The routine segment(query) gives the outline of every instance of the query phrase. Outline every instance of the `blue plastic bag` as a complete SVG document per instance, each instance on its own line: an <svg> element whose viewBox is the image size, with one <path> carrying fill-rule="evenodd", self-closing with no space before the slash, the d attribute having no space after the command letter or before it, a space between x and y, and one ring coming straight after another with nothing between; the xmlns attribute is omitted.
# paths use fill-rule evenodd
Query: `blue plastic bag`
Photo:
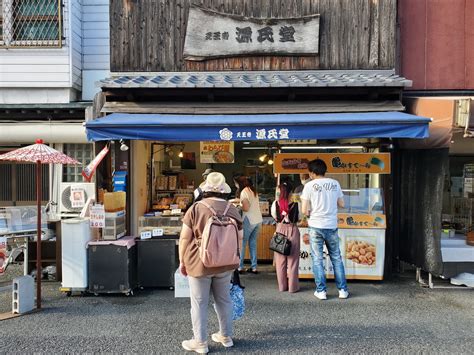
<svg viewBox="0 0 474 355"><path fill-rule="evenodd" d="M230 289L230 293L233 305L233 314L232 319L234 320L238 320L243 317L245 310L245 306L244 289L238 284L231 284Z"/></svg>

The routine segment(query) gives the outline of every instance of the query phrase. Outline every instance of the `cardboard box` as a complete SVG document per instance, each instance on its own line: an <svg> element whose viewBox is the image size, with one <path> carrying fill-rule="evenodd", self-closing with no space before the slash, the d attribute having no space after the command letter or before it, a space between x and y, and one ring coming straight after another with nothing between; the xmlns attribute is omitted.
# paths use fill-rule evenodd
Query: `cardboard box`
<svg viewBox="0 0 474 355"><path fill-rule="evenodd" d="M125 210L126 204L126 193L121 191L117 191L119 192L110 192L104 193L104 206L105 212L116 212L120 211Z"/></svg>
<svg viewBox="0 0 474 355"><path fill-rule="evenodd" d="M189 284L188 277L184 276L180 273L179 269L177 269L174 276L175 286L174 285L175 294L175 298L189 298L190 296Z"/></svg>

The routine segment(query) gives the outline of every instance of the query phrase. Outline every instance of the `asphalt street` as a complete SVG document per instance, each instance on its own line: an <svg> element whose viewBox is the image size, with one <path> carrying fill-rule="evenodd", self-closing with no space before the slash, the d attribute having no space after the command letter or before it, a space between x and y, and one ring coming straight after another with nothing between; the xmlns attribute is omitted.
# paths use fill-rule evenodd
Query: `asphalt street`
<svg viewBox="0 0 474 355"><path fill-rule="evenodd" d="M291 294L278 292L274 273L270 272L257 275L244 275L242 279L246 287L247 310L243 319L235 322L234 348L226 349L210 342L210 351L214 353L314 353L318 352L337 353L474 353L474 291L464 290L431 290L423 288L416 284L412 273L405 274L391 281L379 282L349 282L351 298L339 301L333 281L329 283L328 301L320 301L313 296L313 282L303 281L301 293ZM191 328L189 299L175 299L172 290L148 290L140 291L130 298L123 295L105 296L79 296L67 297L58 291L59 283L44 283L44 309L40 312L0 322L0 353L60 352L183 353L181 341L192 337ZM3 291L0 295L0 313L11 310L11 294ZM216 316L211 309L209 333L217 330Z"/></svg>

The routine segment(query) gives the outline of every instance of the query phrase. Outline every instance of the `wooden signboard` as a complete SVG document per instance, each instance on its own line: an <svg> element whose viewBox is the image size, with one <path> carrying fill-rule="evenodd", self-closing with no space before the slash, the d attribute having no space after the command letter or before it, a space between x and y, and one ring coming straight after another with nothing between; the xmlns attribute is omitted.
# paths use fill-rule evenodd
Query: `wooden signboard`
<svg viewBox="0 0 474 355"><path fill-rule="evenodd" d="M272 55L313 55L318 53L319 41L319 14L295 18L259 19L221 13L204 9L193 5L189 11L184 48L184 59L189 60L203 60L213 58L261 54Z"/></svg>
<svg viewBox="0 0 474 355"><path fill-rule="evenodd" d="M322 159L326 164L328 169L327 174L390 174L390 153L281 153L274 156L274 172L282 174L299 174L308 172L308 164L311 160L318 159Z"/></svg>

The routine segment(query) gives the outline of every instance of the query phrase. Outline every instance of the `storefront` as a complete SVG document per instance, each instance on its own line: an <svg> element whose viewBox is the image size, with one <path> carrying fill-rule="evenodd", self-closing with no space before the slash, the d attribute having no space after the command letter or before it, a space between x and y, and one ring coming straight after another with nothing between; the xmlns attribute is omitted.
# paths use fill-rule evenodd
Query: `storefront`
<svg viewBox="0 0 474 355"><path fill-rule="evenodd" d="M96 185L112 190L112 170L127 173L127 213L129 233L139 237L143 228L159 229L144 220L157 217L144 214L171 214L164 227L171 233L179 232L179 215L189 203L190 193L202 179L201 175L207 167L223 172L230 183L235 173L243 173L252 177L259 191L264 213L274 198L278 177L270 163L276 159L276 153L389 153L391 166L396 159L396 141L402 138L417 139L426 137L429 119L401 113L406 109L400 101L402 90L412 82L395 74L397 53L396 22L397 7L395 2L371 2L354 0L353 6L345 6L342 1L319 2L304 0L300 5L288 7L285 0L254 2L253 6L227 0L219 0L200 7L186 0L177 11L167 11L169 3L139 0L125 4L117 3L111 14L111 76L100 82L102 92L94 99L94 108L86 124L89 140L96 142L96 154L109 142L122 140L130 149L126 151L115 149L119 161L110 162L109 156L98 168ZM363 232L351 227L347 245L360 247L377 248L375 264L380 270L370 276L379 278L390 275L394 240L399 237L393 232L393 174L360 174L341 175L346 190L364 190L362 199L348 195L354 211L367 207L363 214L372 215L372 201L385 218L385 228L362 228ZM272 261L272 255L268 250L268 241L274 230L270 217L266 217L258 245L260 260ZM386 243L379 246L373 237L355 236L368 231L385 236L375 238ZM352 223L358 222L359 216L352 215ZM216 148L219 154L210 154ZM371 218L359 221L369 223Z"/></svg>
<svg viewBox="0 0 474 355"><path fill-rule="evenodd" d="M268 247L269 240L275 231L274 223L269 214L269 207L274 199L277 184L282 175L294 181L295 187L299 182L299 174L307 172L306 165L309 160L319 157L327 160L330 176L339 180L345 193L346 209L340 211L341 244L349 279L382 280L387 265L385 244L388 221L391 217L385 204L393 200L389 187L391 176L392 139L426 137L430 119L398 112L361 112L355 113L261 114L243 115L135 114L115 113L86 123L88 138L94 141L124 141L132 150L141 150L140 155L149 157L139 171L132 160L128 193L133 195L137 191L148 199L131 206L133 235L144 238L178 235L181 227L180 217L192 202L192 193L202 180L201 174L207 167L222 172L230 183L234 174L244 174L251 177L259 193L264 223L258 242L258 257L261 262L272 262L273 256ZM311 277L308 249L302 242L300 277ZM364 249L365 257L360 258L355 249ZM140 207L142 212L132 211ZM141 182L132 181L138 178Z"/></svg>

